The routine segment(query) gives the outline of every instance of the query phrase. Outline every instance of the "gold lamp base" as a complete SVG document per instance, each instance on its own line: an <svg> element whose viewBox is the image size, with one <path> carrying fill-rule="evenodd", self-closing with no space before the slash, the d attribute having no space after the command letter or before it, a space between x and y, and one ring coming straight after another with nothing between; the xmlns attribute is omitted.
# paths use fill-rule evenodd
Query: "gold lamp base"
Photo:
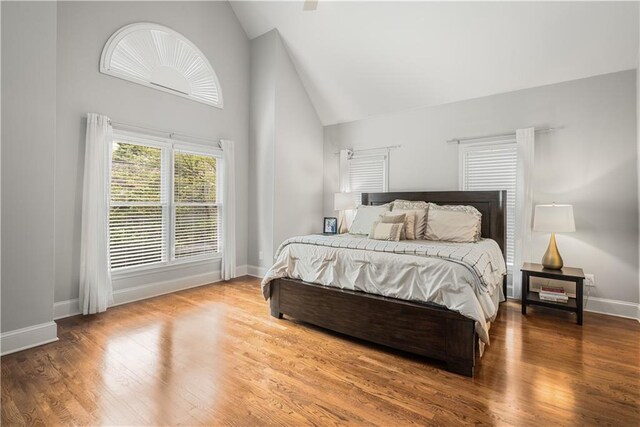
<svg viewBox="0 0 640 427"><path fill-rule="evenodd" d="M542 264L545 268L550 269L558 270L562 269L563 265L563 260L559 252L556 244L555 233L552 233L550 240L549 245L542 259Z"/></svg>

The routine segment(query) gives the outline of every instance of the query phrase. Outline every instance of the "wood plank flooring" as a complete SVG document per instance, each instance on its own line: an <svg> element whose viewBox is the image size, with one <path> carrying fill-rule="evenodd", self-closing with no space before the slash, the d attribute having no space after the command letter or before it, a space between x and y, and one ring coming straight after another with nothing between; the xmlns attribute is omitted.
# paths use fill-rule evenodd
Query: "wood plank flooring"
<svg viewBox="0 0 640 427"><path fill-rule="evenodd" d="M60 342L1 357L1 420L3 426L24 425L368 425L396 426L403 425L589 425L640 426L640 324L636 321L586 313L583 328L576 325L571 314L532 307L527 318L520 315L519 303L505 303L491 330L491 342L473 380L447 372L436 362L399 353L288 320L278 320L269 316L268 304L261 297L258 280L246 277L113 308L101 315L69 318L58 322Z"/></svg>

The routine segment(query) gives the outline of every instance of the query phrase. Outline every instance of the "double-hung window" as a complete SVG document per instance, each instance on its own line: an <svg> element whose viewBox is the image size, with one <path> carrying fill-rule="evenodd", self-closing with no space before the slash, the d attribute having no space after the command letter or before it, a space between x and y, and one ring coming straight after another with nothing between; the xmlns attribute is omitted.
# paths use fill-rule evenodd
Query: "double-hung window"
<svg viewBox="0 0 640 427"><path fill-rule="evenodd" d="M180 262L219 257L221 245L220 224L221 202L220 198L221 152L204 146L184 144L173 141L122 133L114 136L111 159L109 230L110 238L109 245L111 270L115 271L139 267L159 266Z"/></svg>
<svg viewBox="0 0 640 427"><path fill-rule="evenodd" d="M384 192L388 191L388 154L386 148L385 150L365 151L361 153L355 152L349 160L349 179L350 191L354 194L356 205L361 205L361 194L368 192Z"/></svg>
<svg viewBox="0 0 640 427"><path fill-rule="evenodd" d="M493 190L507 190L507 207L506 212L507 216L506 231L506 261L509 272L513 269L514 260L515 232L516 175L517 167L517 147L515 141L508 141L499 143L484 143L460 145L460 168L460 184L461 190L470 191Z"/></svg>

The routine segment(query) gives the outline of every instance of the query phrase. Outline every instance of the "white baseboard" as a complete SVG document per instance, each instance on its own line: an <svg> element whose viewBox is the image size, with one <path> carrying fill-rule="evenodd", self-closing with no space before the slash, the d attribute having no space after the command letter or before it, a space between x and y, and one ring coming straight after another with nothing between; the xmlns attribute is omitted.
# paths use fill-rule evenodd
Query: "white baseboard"
<svg viewBox="0 0 640 427"><path fill-rule="evenodd" d="M57 335L57 326L54 321L44 323L3 333L0 336L0 355L5 355L41 345L53 342L58 340Z"/></svg>
<svg viewBox="0 0 640 427"><path fill-rule="evenodd" d="M618 317L634 319L640 321L640 304L623 301L607 299L595 297L584 297L584 311L608 315ZM509 297L509 299L520 301L520 298L515 298Z"/></svg>
<svg viewBox="0 0 640 427"><path fill-rule="evenodd" d="M248 265L247 268L247 275L254 277L261 278L263 278L268 270L267 268L255 266Z"/></svg>
<svg viewBox="0 0 640 427"><path fill-rule="evenodd" d="M53 308L53 319L56 320L80 314L79 305L79 299L73 299L71 300L67 300L54 303Z"/></svg>
<svg viewBox="0 0 640 427"><path fill-rule="evenodd" d="M236 269L236 277L240 277L248 275L248 266L246 265L241 265L243 266L238 266Z"/></svg>
<svg viewBox="0 0 640 427"><path fill-rule="evenodd" d="M170 293L218 282L222 280L220 271L213 272L183 277L176 279L159 282L117 290L113 292L114 303L110 306L115 306L128 303L163 295ZM80 314L79 299L73 299L54 303L53 311L55 320ZM236 267L236 277L247 276L247 265Z"/></svg>
<svg viewBox="0 0 640 427"><path fill-rule="evenodd" d="M585 303L584 310L591 312L632 319L640 320L640 304L616 300L607 299L595 297L589 297L587 301L585 297Z"/></svg>

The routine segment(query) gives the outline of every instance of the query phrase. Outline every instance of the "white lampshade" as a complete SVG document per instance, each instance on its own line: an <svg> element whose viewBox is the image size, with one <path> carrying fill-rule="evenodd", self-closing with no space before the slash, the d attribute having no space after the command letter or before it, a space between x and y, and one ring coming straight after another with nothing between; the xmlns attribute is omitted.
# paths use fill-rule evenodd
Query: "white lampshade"
<svg viewBox="0 0 640 427"><path fill-rule="evenodd" d="M355 209L356 206L353 193L345 192L340 193L335 193L334 198L334 209L337 211L341 211Z"/></svg>
<svg viewBox="0 0 640 427"><path fill-rule="evenodd" d="M556 233L557 232L575 232L575 225L572 205L559 205L553 204L551 205L535 205L535 212L533 230L535 231Z"/></svg>

